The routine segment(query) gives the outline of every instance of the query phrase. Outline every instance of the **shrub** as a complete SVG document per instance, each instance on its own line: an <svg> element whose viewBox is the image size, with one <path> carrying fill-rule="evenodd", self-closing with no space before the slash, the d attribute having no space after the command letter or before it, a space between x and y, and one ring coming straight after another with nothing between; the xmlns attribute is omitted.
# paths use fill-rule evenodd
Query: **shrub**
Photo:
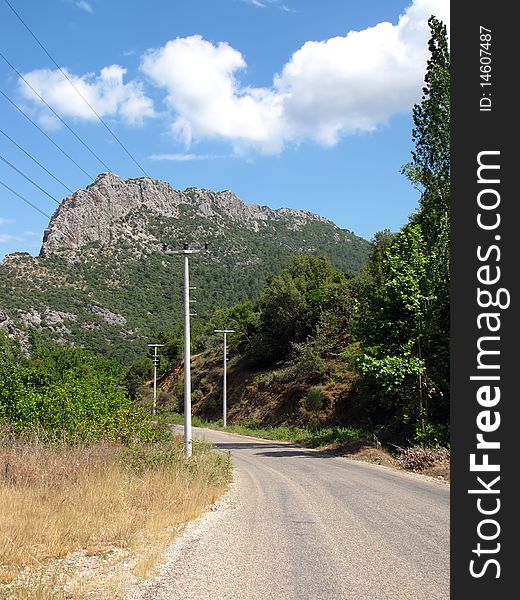
<svg viewBox="0 0 520 600"><path fill-rule="evenodd" d="M312 388L308 391L307 395L300 400L300 404L299 411L305 422L307 427L316 428L320 422L320 413L323 409L325 399L322 392L319 388Z"/></svg>
<svg viewBox="0 0 520 600"><path fill-rule="evenodd" d="M105 440L128 442L136 439L149 440L161 435L147 423L148 413L137 405L126 395L122 380L125 371L118 364L82 351L56 347L39 349L37 354L26 364L19 367L12 365L2 369L2 378L0 382L0 420L18 432L40 428L53 436L64 438L70 442Z"/></svg>

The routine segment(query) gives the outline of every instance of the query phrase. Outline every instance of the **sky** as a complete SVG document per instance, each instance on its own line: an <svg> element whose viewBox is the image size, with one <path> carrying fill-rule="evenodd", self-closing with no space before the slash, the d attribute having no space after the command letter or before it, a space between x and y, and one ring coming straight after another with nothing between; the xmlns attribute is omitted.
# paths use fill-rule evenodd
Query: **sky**
<svg viewBox="0 0 520 600"><path fill-rule="evenodd" d="M419 193L399 171L411 159L414 104L420 101L428 53L428 17L433 13L449 27L449 0L147 0L0 0L0 258L17 250L37 256L49 218L66 195L91 183L100 172L112 171L123 179L148 176L168 182L176 189L194 187L233 191L245 202L278 208L286 207L314 212L368 240L383 229L398 230L418 207Z"/></svg>

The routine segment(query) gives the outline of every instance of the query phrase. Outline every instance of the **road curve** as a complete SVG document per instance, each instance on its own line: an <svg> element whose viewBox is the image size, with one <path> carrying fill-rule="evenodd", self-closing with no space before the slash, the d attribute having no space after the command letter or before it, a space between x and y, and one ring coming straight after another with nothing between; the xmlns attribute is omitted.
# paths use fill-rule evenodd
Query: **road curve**
<svg viewBox="0 0 520 600"><path fill-rule="evenodd" d="M147 583L132 595L131 600L420 600L449 599L449 489L446 484L415 475L323 454L295 446L203 429L194 429L194 437L205 439L230 452L235 469L235 479L230 492L218 509L192 524L171 548L160 577Z"/></svg>

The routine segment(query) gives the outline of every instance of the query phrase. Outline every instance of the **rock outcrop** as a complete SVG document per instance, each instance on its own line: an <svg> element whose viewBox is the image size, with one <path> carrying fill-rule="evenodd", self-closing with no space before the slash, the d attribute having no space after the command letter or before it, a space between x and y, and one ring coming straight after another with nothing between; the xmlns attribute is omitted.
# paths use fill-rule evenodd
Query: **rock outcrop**
<svg viewBox="0 0 520 600"><path fill-rule="evenodd" d="M24 354L28 355L29 349L29 340L27 334L16 326L12 320L4 310L0 310L0 329L8 338L15 339L19 342L21 350Z"/></svg>
<svg viewBox="0 0 520 600"><path fill-rule="evenodd" d="M111 244L122 239L149 243L156 241L146 225L151 215L157 215L169 218L180 218L182 210L191 210L194 216L210 219L217 225L224 219L231 219L241 228L257 231L268 221L283 222L289 229L296 230L311 222L326 222L332 225L327 219L309 212L284 208L275 210L268 207L244 203L231 191L215 192L207 189L189 188L183 191L176 190L163 181L147 178L122 180L114 173L101 173L91 185L66 197L54 214L44 235L40 256L62 255L79 249L86 244L96 242Z"/></svg>

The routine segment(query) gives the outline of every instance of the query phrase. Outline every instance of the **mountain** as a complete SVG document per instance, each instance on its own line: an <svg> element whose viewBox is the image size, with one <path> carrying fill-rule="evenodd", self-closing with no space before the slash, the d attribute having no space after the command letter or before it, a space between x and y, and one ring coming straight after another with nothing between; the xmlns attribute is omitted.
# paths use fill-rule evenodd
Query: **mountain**
<svg viewBox="0 0 520 600"><path fill-rule="evenodd" d="M217 192L194 188L178 191L165 182L148 178L122 180L114 173L103 173L90 185L65 198L50 220L38 258L19 252L6 256L0 265L0 328L26 342L28 330L35 329L45 339L86 347L127 362L142 354L154 332L173 328L181 322L182 257L168 252L182 248L185 241L197 248L208 242L209 252L193 255L190 261L190 283L197 288L197 313L202 320L216 308L258 297L268 274L279 271L291 255L301 253L326 254L337 268L349 274L357 272L367 259L370 243L320 216L304 211L246 204L230 191Z"/></svg>

